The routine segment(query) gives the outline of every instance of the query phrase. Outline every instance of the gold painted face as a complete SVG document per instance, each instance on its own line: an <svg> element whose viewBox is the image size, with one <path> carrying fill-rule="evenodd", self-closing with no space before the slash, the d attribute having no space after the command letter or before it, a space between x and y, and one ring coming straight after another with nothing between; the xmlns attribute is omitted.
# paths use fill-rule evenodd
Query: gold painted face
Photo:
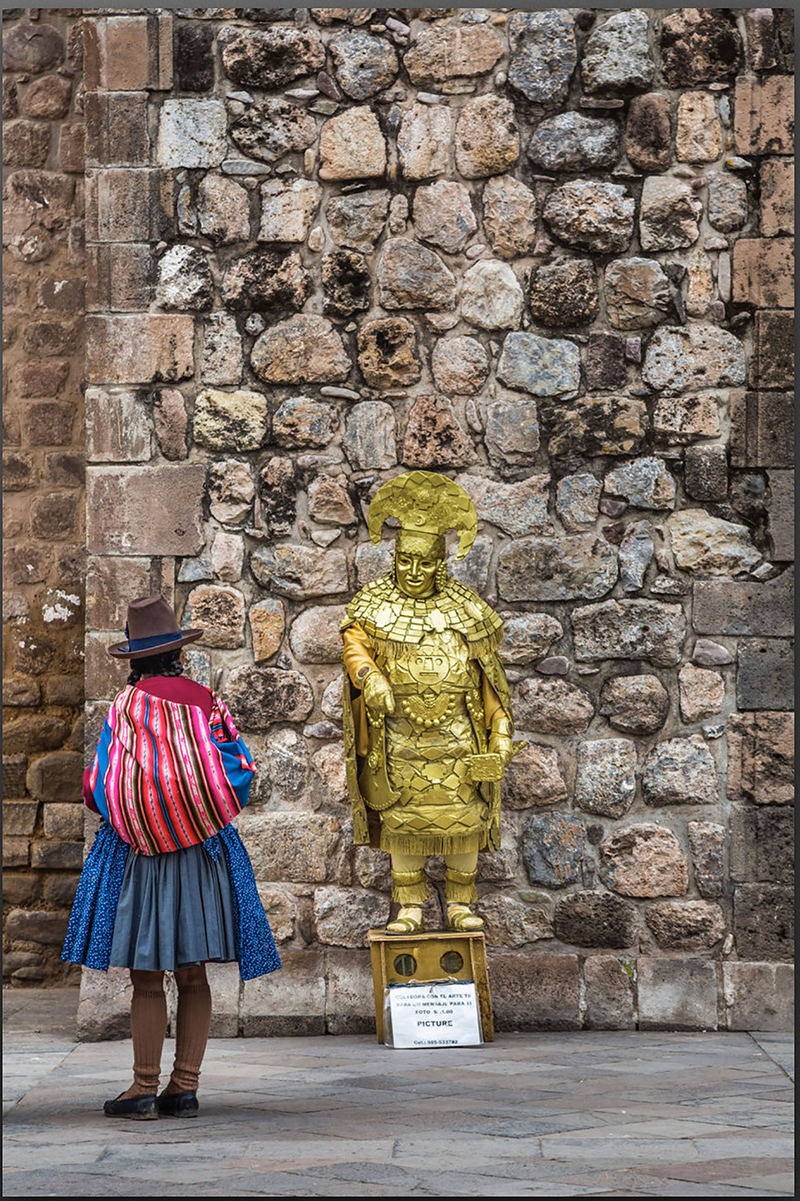
<svg viewBox="0 0 800 1201"><path fill-rule="evenodd" d="M395 574L398 587L408 596L414 598L424 598L432 595L435 590L435 575L439 560L435 558L409 552L396 552L395 557Z"/></svg>

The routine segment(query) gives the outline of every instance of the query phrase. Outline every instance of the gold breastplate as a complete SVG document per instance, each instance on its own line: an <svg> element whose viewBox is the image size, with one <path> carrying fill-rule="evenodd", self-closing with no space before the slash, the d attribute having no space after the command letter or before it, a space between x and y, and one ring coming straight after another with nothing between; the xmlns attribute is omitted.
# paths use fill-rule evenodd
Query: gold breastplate
<svg viewBox="0 0 800 1201"><path fill-rule="evenodd" d="M380 669L390 681L397 704L397 712L407 718L417 730L430 729L440 725L463 709L468 700L474 702L473 693L479 697L480 673L477 664L468 657L468 650L465 640L451 629L438 633L428 633L419 644L411 645L397 657L377 661Z"/></svg>

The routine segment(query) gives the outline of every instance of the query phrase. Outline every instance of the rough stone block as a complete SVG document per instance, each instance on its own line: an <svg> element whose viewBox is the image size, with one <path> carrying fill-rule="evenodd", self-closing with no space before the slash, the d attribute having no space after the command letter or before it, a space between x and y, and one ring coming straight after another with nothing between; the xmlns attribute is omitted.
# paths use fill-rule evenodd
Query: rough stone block
<svg viewBox="0 0 800 1201"><path fill-rule="evenodd" d="M87 249L87 288L86 303L88 311L126 311L146 309L152 300L155 263L150 244L111 244L91 246Z"/></svg>
<svg viewBox="0 0 800 1201"><path fill-rule="evenodd" d="M37 759L28 770L26 783L28 792L39 800L51 802L79 802L81 798L81 782L83 767L83 756L69 751L57 751Z"/></svg>
<svg viewBox="0 0 800 1201"><path fill-rule="evenodd" d="M132 314L109 317L91 315L86 318L86 369L88 382L97 384L171 382L190 377L194 371L193 356L194 321L190 315L152 314Z"/></svg>
<svg viewBox="0 0 800 1201"><path fill-rule="evenodd" d="M253 815L245 812L239 820L240 829L248 842L255 875L258 880L324 883L333 864L334 853L339 841L339 822L332 817L312 814L272 813Z"/></svg>
<svg viewBox="0 0 800 1201"><path fill-rule="evenodd" d="M588 1028L610 1030L635 1028L635 1018L632 981L633 969L613 955L598 955L586 958L583 968L586 1009L585 1023Z"/></svg>
<svg viewBox="0 0 800 1201"><path fill-rule="evenodd" d="M3 836L3 868L29 867L30 839L23 837Z"/></svg>
<svg viewBox="0 0 800 1201"><path fill-rule="evenodd" d="M735 99L735 143L737 152L742 155L791 154L794 148L794 77L789 75L774 75L761 79L750 76L739 77L736 82Z"/></svg>
<svg viewBox="0 0 800 1201"><path fill-rule="evenodd" d="M282 956L283 969L244 983L241 1004L241 1032L246 1037L291 1037L303 1035L317 1035L325 1033L326 1019L325 1015L326 1001L325 962L322 952L304 951L283 951Z"/></svg>
<svg viewBox="0 0 800 1201"><path fill-rule="evenodd" d="M794 405L792 392L759 392L755 393L733 393L731 411L731 462L733 467L793 467Z"/></svg>
<svg viewBox="0 0 800 1201"><path fill-rule="evenodd" d="M206 472L204 465L129 468L97 467L89 470L87 484L87 543L90 553L175 555L182 556L197 554L204 544L202 508Z"/></svg>
<svg viewBox="0 0 800 1201"><path fill-rule="evenodd" d="M214 99L172 98L164 101L160 111L157 147L157 158L159 163L166 167L207 167L219 165L227 155L226 128L226 111L222 101Z"/></svg>
<svg viewBox="0 0 800 1201"><path fill-rule="evenodd" d="M789 1032L794 1027L794 966L789 964L731 962L723 963L723 985L729 1030Z"/></svg>
<svg viewBox="0 0 800 1201"><path fill-rule="evenodd" d="M79 870L83 865L84 844L83 840L79 841L36 842L32 845L31 854L31 865L36 868L64 870ZM67 933L65 924L63 933Z"/></svg>
<svg viewBox="0 0 800 1201"><path fill-rule="evenodd" d="M737 303L745 303L769 309L794 307L794 239L781 237L768 239L738 239L733 245L733 300Z"/></svg>
<svg viewBox="0 0 800 1201"><path fill-rule="evenodd" d="M4 799L2 804L3 832L6 837L23 838L29 837L34 833L39 807L38 801L12 800L11 801Z"/></svg>
<svg viewBox="0 0 800 1201"><path fill-rule="evenodd" d="M794 925L794 889L782 884L763 883L737 884L734 893L734 934L737 953L741 959L772 962L793 959Z"/></svg>
<svg viewBox="0 0 800 1201"><path fill-rule="evenodd" d="M703 634L792 636L794 624L794 571L788 570L774 579L762 582L741 580L698 581L694 585L694 598L692 612L692 625L696 632Z"/></svg>
<svg viewBox="0 0 800 1201"><path fill-rule="evenodd" d="M46 401L26 406L23 420L23 428L29 446L61 446L68 445L72 442L75 419L77 410L75 405L67 402Z"/></svg>
<svg viewBox="0 0 800 1201"><path fill-rule="evenodd" d="M794 384L794 312L762 310L755 314L754 354L751 363L751 381L756 388L776 388L791 389Z"/></svg>
<svg viewBox="0 0 800 1201"><path fill-rule="evenodd" d="M60 946L66 933L69 915L42 910L32 910L12 909L6 919L5 934L12 941L26 941L47 945Z"/></svg>
<svg viewBox="0 0 800 1201"><path fill-rule="evenodd" d="M576 955L551 953L531 955L489 951L488 964L496 1029L500 1032L579 1029L581 1025L579 992L580 988L578 959Z"/></svg>
<svg viewBox="0 0 800 1201"><path fill-rule="evenodd" d="M51 803L44 806L44 830L46 838L57 839L74 840L83 838L83 816L81 804L59 803Z"/></svg>
<svg viewBox="0 0 800 1201"><path fill-rule="evenodd" d="M793 675L793 640L783 640L775 638L745 639L740 641L737 654L738 669L737 676L737 703L741 710L765 709L790 710L794 708Z"/></svg>
<svg viewBox="0 0 800 1201"><path fill-rule="evenodd" d="M86 152L88 163L99 166L118 165L142 166L150 162L150 141L147 123L148 95L142 91L120 93L106 92L87 92L84 104L86 127Z"/></svg>
<svg viewBox="0 0 800 1201"><path fill-rule="evenodd" d="M673 957L666 959L647 958L640 956L637 961L637 986L640 1029L690 1030L717 1030L717 966L713 963L697 959Z"/></svg>
<svg viewBox="0 0 800 1201"><path fill-rule="evenodd" d="M6 799L27 796L26 784L27 760L26 754L4 754L2 768L2 796Z"/></svg>
<svg viewBox="0 0 800 1201"><path fill-rule="evenodd" d="M330 1034L375 1034L375 1018L370 955L369 951L352 951L328 950L325 954L325 1016L326 1032Z"/></svg>
<svg viewBox="0 0 800 1201"><path fill-rule="evenodd" d="M242 985L238 963L209 963L206 967L207 974L212 996L212 1012L210 1038L235 1038L239 1032L239 1016L240 996Z"/></svg>
<svg viewBox="0 0 800 1201"><path fill-rule="evenodd" d="M85 167L86 128L83 122L63 122L59 128L58 149L58 160L60 169L65 172L83 174Z"/></svg>
<svg viewBox="0 0 800 1201"><path fill-rule="evenodd" d="M130 1011L133 988L126 968L112 967L105 972L84 967L82 971L81 984L77 1015L77 1036L81 1041L92 1042L126 1039L130 1037Z"/></svg>

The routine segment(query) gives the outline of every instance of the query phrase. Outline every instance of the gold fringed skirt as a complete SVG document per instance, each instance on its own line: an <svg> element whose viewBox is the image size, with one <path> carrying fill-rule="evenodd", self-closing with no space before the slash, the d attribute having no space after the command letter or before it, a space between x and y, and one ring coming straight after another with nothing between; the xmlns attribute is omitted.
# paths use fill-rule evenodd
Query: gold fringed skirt
<svg viewBox="0 0 800 1201"><path fill-rule="evenodd" d="M475 783L469 779L469 757L478 751L472 726L461 693L451 715L439 726L421 731L403 715L387 716L385 725L388 776L393 788L402 794L398 803L381 812L381 849L390 852L426 855L460 853L483 849L487 846L489 808Z"/></svg>

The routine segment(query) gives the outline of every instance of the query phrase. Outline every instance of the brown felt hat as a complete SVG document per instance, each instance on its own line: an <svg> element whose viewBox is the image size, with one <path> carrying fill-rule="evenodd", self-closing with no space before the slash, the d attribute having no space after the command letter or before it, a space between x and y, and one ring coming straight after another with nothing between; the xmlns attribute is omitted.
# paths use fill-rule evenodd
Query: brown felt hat
<svg viewBox="0 0 800 1201"><path fill-rule="evenodd" d="M108 647L109 654L118 658L139 659L177 649L200 638L205 631L201 629L180 629L174 611L161 595L154 595L132 601L128 607L125 631L127 640Z"/></svg>

